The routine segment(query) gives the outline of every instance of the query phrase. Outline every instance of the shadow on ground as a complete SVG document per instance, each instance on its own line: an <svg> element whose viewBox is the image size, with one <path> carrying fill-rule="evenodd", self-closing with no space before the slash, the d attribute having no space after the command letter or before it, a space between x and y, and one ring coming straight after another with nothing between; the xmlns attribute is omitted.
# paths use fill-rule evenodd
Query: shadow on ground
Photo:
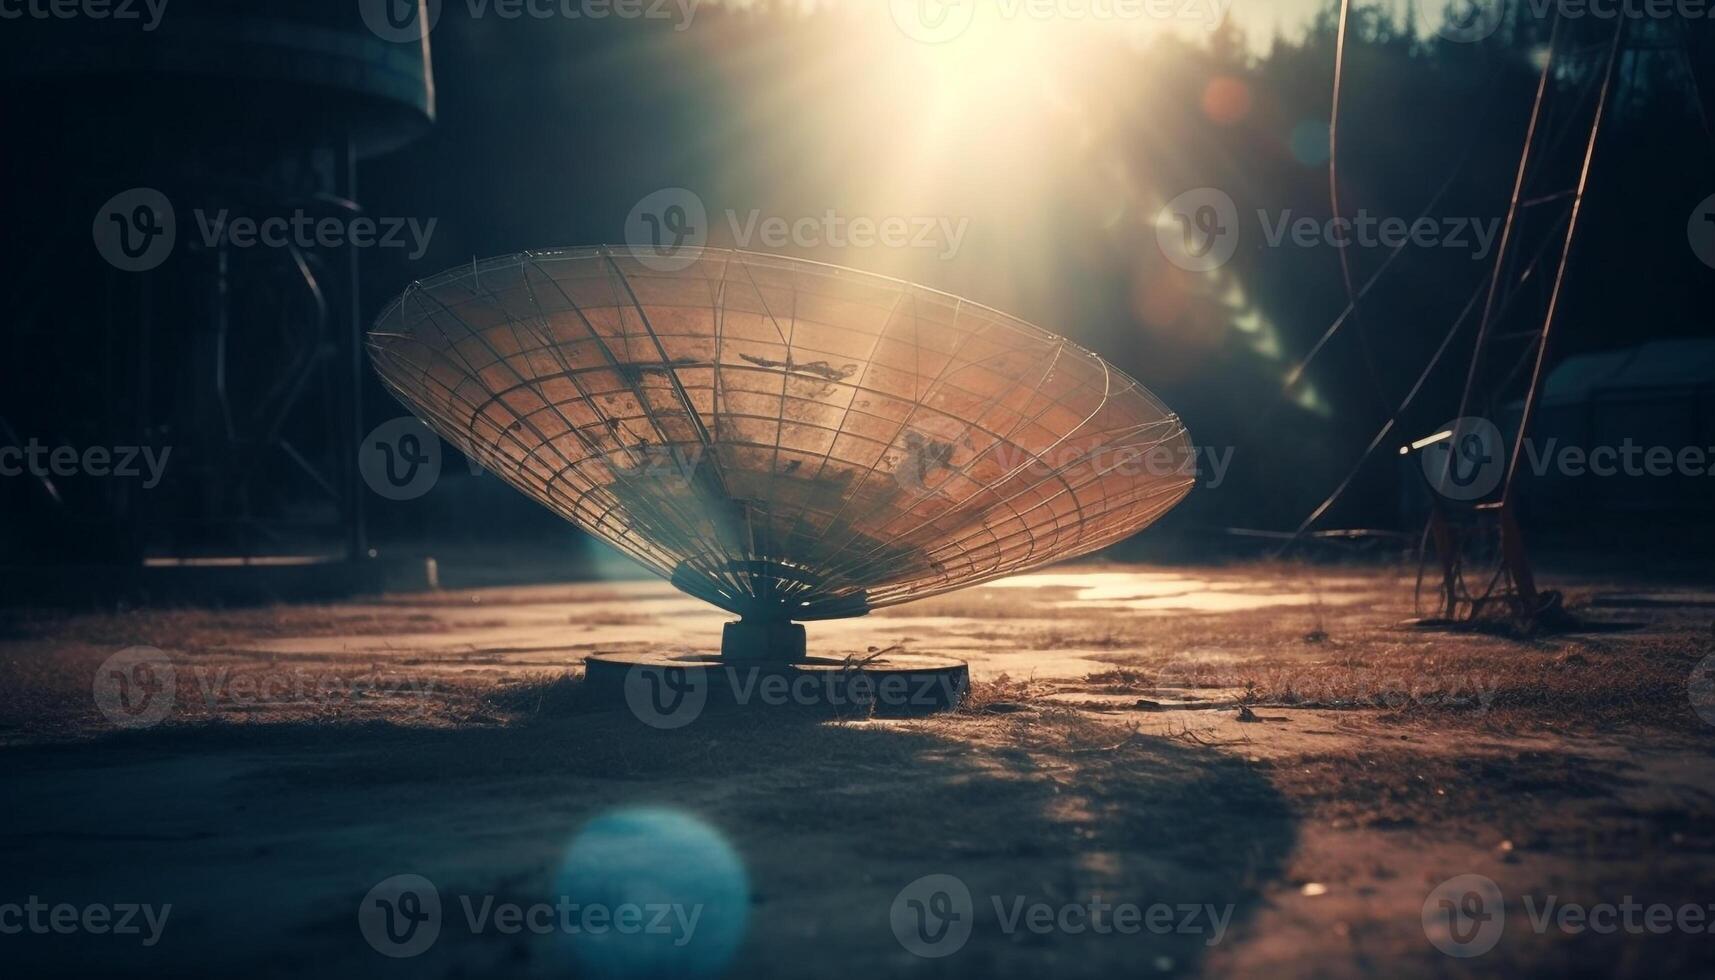
<svg viewBox="0 0 1715 980"><path fill-rule="evenodd" d="M1285 805L1248 766L1201 746L1134 734L1057 712L1001 719L966 715L906 723L836 723L772 713L712 714L679 731L654 731L621 712L593 712L558 701L504 724L447 728L296 723L168 727L71 744L0 751L0 777L14 792L0 822L0 847L12 900L34 895L46 903L172 903L157 943L145 949L139 936L25 934L3 937L13 962L76 973L368 976L588 975L562 938L471 927L464 903L550 903L569 842L593 820L629 807L663 807L692 816L730 843L748 877L748 921L731 976L1090 976L1193 972L1223 923L1227 943L1242 929L1258 887L1277 872L1294 835ZM378 954L359 932L358 908L376 882L406 872L434 882L444 911L438 940L418 956L396 960ZM909 953L896 936L892 909L903 888L926 875L955 875L971 892L969 941L943 940L934 959ZM1077 909L1092 902L1140 907L1135 934L1097 933ZM912 892L900 904L931 939L964 910ZM638 974L696 973L699 938ZM1032 904L1051 907L1056 922L1043 932L1031 929ZM680 860L684 851L664 846L660 861Z"/></svg>

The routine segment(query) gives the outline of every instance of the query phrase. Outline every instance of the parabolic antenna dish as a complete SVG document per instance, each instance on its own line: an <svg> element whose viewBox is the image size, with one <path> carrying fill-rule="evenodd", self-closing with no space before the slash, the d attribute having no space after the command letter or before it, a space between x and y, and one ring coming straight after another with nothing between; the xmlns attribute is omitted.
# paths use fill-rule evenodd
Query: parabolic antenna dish
<svg viewBox="0 0 1715 980"><path fill-rule="evenodd" d="M1144 529L1190 492L1191 445L1181 421L1137 382L1064 338L975 303L886 277L779 256L714 249L680 250L669 265L646 250L615 247L528 253L478 262L414 284L384 311L368 338L372 359L387 387L442 437L537 501L694 595L760 628L853 616L1087 554Z"/></svg>

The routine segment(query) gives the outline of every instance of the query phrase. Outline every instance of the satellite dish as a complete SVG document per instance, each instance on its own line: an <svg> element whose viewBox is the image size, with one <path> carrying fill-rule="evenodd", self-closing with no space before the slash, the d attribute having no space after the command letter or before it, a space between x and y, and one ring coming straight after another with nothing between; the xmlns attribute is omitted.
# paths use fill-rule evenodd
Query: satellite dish
<svg viewBox="0 0 1715 980"><path fill-rule="evenodd" d="M381 314L368 339L373 362L389 389L445 439L531 497L694 596L740 617L726 627L720 657L680 657L674 664L767 664L808 670L850 663L806 658L802 622L852 617L1093 552L1149 526L1191 490L1191 444L1181 421L1136 381L1064 338L975 303L886 277L797 259L720 249L680 249L668 260L646 249L603 248L527 253L473 263L412 285ZM672 657L600 657L587 664L588 681L667 662ZM865 668L945 670L959 662L885 656Z"/></svg>

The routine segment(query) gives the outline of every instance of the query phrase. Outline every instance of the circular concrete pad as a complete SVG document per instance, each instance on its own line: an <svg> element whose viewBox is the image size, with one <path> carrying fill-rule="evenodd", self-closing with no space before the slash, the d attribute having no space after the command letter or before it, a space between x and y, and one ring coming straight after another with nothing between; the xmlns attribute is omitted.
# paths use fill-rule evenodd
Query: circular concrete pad
<svg viewBox="0 0 1715 980"><path fill-rule="evenodd" d="M726 660L713 654L642 653L595 654L586 659L586 689L595 701L627 706L643 722L662 728L677 728L689 723L706 708L806 708L845 714L911 716L952 709L962 701L970 680L965 662L937 656L889 654L868 659L809 658L789 663Z"/></svg>

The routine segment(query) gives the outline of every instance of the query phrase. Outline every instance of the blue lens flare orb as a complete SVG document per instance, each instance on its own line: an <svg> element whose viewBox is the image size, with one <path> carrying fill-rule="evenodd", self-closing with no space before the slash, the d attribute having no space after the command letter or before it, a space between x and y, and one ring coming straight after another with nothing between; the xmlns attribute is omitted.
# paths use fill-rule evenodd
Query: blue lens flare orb
<svg viewBox="0 0 1715 980"><path fill-rule="evenodd" d="M616 810L593 819L571 842L555 882L555 898L577 908L573 918L578 927L565 933L579 975L606 978L711 977L722 975L737 951L746 933L750 899L749 877L741 858L720 832L694 816L677 810L650 807Z"/></svg>

